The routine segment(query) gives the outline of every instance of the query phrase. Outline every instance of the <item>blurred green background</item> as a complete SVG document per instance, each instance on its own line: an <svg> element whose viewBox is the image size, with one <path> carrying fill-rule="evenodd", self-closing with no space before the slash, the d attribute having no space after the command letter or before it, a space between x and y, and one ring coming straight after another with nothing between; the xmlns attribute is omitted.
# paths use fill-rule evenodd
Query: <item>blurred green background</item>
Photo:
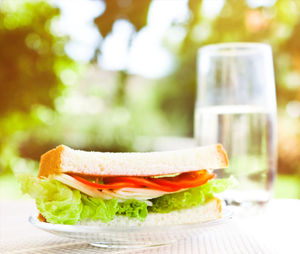
<svg viewBox="0 0 300 254"><path fill-rule="evenodd" d="M300 0L142 0L58 0L48 1L28 0L0 0L0 198L19 198L21 194L12 172L30 171L37 172L40 154L62 143L75 148L102 151L136 151L161 150L169 146L190 144L193 133L193 115L196 85L196 52L199 47L213 43L243 41L268 43L272 45L275 65L278 112L278 176L275 187L275 197L300 198Z"/></svg>

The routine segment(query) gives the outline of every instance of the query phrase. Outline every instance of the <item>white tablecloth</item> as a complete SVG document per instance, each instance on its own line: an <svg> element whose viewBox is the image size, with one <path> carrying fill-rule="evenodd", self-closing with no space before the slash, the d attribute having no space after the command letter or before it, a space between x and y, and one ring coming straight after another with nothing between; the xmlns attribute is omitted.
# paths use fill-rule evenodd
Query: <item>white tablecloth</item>
<svg viewBox="0 0 300 254"><path fill-rule="evenodd" d="M272 200L262 214L243 218L235 218L230 222L218 227L214 230L210 230L206 233L178 241L174 244L145 250L105 250L90 246L86 243L59 237L42 231L29 224L28 217L35 212L34 203L27 201L0 201L0 253L61 253L65 254L70 253L179 253L224 254L289 254L300 254L300 200Z"/></svg>

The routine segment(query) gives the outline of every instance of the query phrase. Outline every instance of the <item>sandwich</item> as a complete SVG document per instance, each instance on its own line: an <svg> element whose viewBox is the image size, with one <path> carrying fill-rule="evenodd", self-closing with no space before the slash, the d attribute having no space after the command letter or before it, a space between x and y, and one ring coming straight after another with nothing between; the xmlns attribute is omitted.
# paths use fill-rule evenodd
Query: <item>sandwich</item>
<svg viewBox="0 0 300 254"><path fill-rule="evenodd" d="M230 186L230 181L226 179L216 179L213 170L228 167L228 161L226 153L221 144L173 151L130 153L116 153L90 152L71 149L63 144L45 153L41 157L38 177L26 174L18 175L22 191L34 198L39 212L39 220L53 224L119 226L165 225L194 223L212 220L222 217L222 201L214 195L222 192Z"/></svg>

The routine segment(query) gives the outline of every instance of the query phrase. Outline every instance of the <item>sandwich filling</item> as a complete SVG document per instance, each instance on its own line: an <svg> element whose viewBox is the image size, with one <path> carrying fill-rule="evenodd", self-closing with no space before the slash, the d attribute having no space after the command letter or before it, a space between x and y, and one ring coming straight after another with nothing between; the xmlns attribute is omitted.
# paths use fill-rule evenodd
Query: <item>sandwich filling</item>
<svg viewBox="0 0 300 254"><path fill-rule="evenodd" d="M225 191L232 183L232 179L215 179L215 175L206 170L198 170L200 171L187 172L179 174L146 177L126 176L107 176L103 177L78 175L65 173L57 175L53 175L46 178L39 178L29 175L19 175L18 178L21 184L22 191L30 195L35 198L37 207L41 215L47 222L55 224L75 224L85 220L100 220L105 223L111 221L118 215L138 219L142 221L147 217L148 213L167 213L172 211L190 208L204 204L213 199L215 194Z"/></svg>
<svg viewBox="0 0 300 254"><path fill-rule="evenodd" d="M53 176L53 178L90 196L108 199L116 198L121 200L135 198L139 200L146 200L173 193L205 184L209 180L213 179L216 176L205 170L201 170L199 171L191 172L179 174L175 176L162 176L146 177L124 176L94 177L87 177L75 175L61 174L62 175Z"/></svg>

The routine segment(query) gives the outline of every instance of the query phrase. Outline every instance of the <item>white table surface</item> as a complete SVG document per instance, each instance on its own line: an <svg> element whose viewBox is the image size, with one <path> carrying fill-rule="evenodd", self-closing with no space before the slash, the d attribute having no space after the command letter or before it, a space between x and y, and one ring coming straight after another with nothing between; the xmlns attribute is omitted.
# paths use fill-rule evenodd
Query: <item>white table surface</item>
<svg viewBox="0 0 300 254"><path fill-rule="evenodd" d="M39 230L28 223L28 217L36 211L33 202L27 201L0 201L0 253L65 253L123 253L189 253L212 254L290 254L300 254L300 200L272 200L267 207L264 212L259 215L242 218L235 218L230 222L218 227L214 230L209 230L206 234L196 235L191 238L181 240L172 245L144 250L121 250L105 251L96 247L92 247L86 243L59 237Z"/></svg>

